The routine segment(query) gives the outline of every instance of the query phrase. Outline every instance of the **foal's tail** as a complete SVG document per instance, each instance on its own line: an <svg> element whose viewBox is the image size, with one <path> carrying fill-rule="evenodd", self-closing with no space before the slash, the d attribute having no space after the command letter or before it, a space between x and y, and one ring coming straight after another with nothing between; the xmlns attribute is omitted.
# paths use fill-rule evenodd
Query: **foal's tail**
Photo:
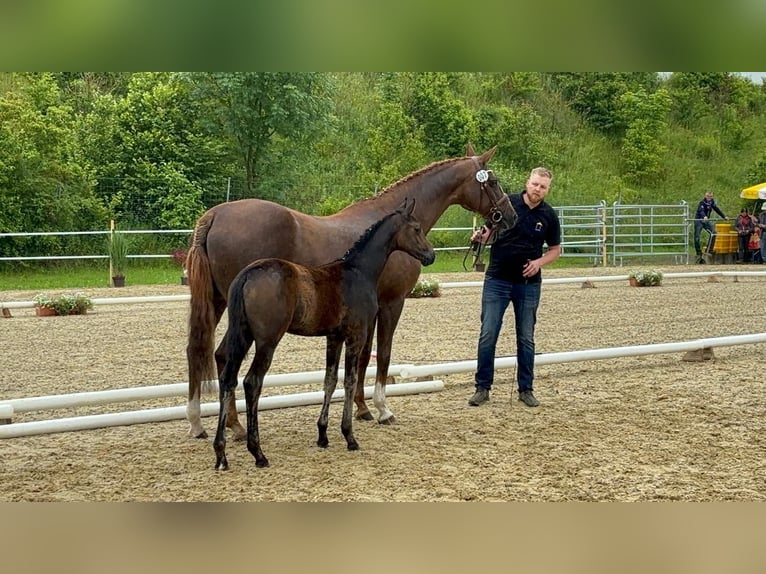
<svg viewBox="0 0 766 574"><path fill-rule="evenodd" d="M187 358L189 374L189 399L198 396L202 382L217 378L214 362L215 332L217 321L214 303L214 289L206 246L206 238L213 221L214 214L211 210L202 215L196 224L187 256L186 265L191 298L188 328Z"/></svg>
<svg viewBox="0 0 766 574"><path fill-rule="evenodd" d="M251 332L245 305L244 286L248 278L248 272L241 272L233 281L229 290L228 311L228 325L226 335L226 348L225 352L227 359L225 367L225 374L221 380L232 389L237 385L236 373L238 373L243 360L253 341L253 336Z"/></svg>

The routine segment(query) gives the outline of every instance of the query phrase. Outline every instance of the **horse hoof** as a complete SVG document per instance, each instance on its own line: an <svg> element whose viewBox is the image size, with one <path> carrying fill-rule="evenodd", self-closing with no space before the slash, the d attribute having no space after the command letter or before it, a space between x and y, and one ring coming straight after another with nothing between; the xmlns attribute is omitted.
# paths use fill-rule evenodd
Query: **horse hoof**
<svg viewBox="0 0 766 574"><path fill-rule="evenodd" d="M229 466L227 460L223 459L225 460L217 462L215 469L219 471L225 471L229 470Z"/></svg>
<svg viewBox="0 0 766 574"><path fill-rule="evenodd" d="M256 467L261 468L269 467L269 461L265 457L260 460L256 460Z"/></svg>
<svg viewBox="0 0 766 574"><path fill-rule="evenodd" d="M379 420L379 424L384 425L392 425L396 423L395 415L394 417L393 415L388 418Z"/></svg>
<svg viewBox="0 0 766 574"><path fill-rule="evenodd" d="M356 418L357 420L364 421L370 421L374 420L374 418L372 414L368 411L360 413L357 413Z"/></svg>
<svg viewBox="0 0 766 574"><path fill-rule="evenodd" d="M193 437L196 439L207 439L208 437L208 436L207 432L203 430L203 431L195 436Z"/></svg>
<svg viewBox="0 0 766 574"><path fill-rule="evenodd" d="M347 447L349 451L354 451L359 450L359 446L357 442L356 441L348 443Z"/></svg>
<svg viewBox="0 0 766 574"><path fill-rule="evenodd" d="M236 442L240 442L245 441L247 436L246 432L242 433L239 433L235 432L232 437L232 440Z"/></svg>
<svg viewBox="0 0 766 574"><path fill-rule="evenodd" d="M326 439L322 440L318 440L316 445L322 448L327 448L329 445L329 441Z"/></svg>

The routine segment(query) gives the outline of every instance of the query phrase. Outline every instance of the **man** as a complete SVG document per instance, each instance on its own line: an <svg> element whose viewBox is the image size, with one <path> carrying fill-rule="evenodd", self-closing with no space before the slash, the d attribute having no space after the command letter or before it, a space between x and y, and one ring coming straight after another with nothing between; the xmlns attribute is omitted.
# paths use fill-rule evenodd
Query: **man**
<svg viewBox="0 0 766 574"><path fill-rule="evenodd" d="M701 231L704 227L709 233L709 239L707 251L708 253L712 252L716 234L713 225L709 219L712 212L715 211L722 219L726 219L726 217L717 205L713 197L713 193L708 191L700 201L695 212L694 225L694 245L698 264L704 264L705 262L701 252L700 239Z"/></svg>
<svg viewBox="0 0 766 574"><path fill-rule="evenodd" d="M475 374L476 391L468 401L470 406L478 406L488 401L493 381L496 346L506 310L511 302L514 310L516 339L518 399L531 408L540 405L533 393L535 349L534 333L541 290L541 268L559 257L561 253L560 241L561 237L560 223L554 209L544 201L550 190L552 175L548 169L539 167L532 170L521 193L508 196L519 217L515 227L499 235L492 246L483 286L481 309L481 329L478 344L477 370ZM488 223L472 235L471 240L486 243L492 234L491 227ZM549 247L543 255L544 243Z"/></svg>

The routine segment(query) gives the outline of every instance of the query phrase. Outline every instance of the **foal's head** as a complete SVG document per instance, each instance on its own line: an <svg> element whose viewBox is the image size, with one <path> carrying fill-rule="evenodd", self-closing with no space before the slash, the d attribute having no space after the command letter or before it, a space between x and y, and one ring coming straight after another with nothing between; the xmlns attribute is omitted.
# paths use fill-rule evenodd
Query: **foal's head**
<svg viewBox="0 0 766 574"><path fill-rule="evenodd" d="M399 229L395 235L392 243L395 249L402 250L419 261L422 265L427 266L433 263L435 259L435 253L431 244L427 239L419 221L414 217L415 199L406 199L394 213L392 217L400 219L399 224Z"/></svg>

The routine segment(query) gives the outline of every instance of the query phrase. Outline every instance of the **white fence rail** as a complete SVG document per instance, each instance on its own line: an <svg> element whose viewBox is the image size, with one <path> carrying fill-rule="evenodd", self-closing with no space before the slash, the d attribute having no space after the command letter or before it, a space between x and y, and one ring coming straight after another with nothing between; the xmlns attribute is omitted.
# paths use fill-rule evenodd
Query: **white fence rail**
<svg viewBox="0 0 766 574"><path fill-rule="evenodd" d="M625 259L663 256L677 263L689 263L689 206L684 202L673 205L628 205L617 202L609 207L603 201L595 205L554 207L562 225L562 256L572 258L588 258L593 265L622 265ZM109 258L105 253L86 254L47 254L16 256L0 256L0 262L91 259L96 260ZM434 227L430 233L453 233L454 241L441 241L446 244L435 249L438 251L466 251L468 247L466 239L472 231L473 227ZM70 236L109 235L109 230L97 231L49 232L24 232L0 233L0 254L4 251L2 242L7 239L49 236ZM188 237L193 233L191 229L171 230L122 230L127 234L172 234ZM172 257L171 253L136 253L127 256L133 259L155 259Z"/></svg>

